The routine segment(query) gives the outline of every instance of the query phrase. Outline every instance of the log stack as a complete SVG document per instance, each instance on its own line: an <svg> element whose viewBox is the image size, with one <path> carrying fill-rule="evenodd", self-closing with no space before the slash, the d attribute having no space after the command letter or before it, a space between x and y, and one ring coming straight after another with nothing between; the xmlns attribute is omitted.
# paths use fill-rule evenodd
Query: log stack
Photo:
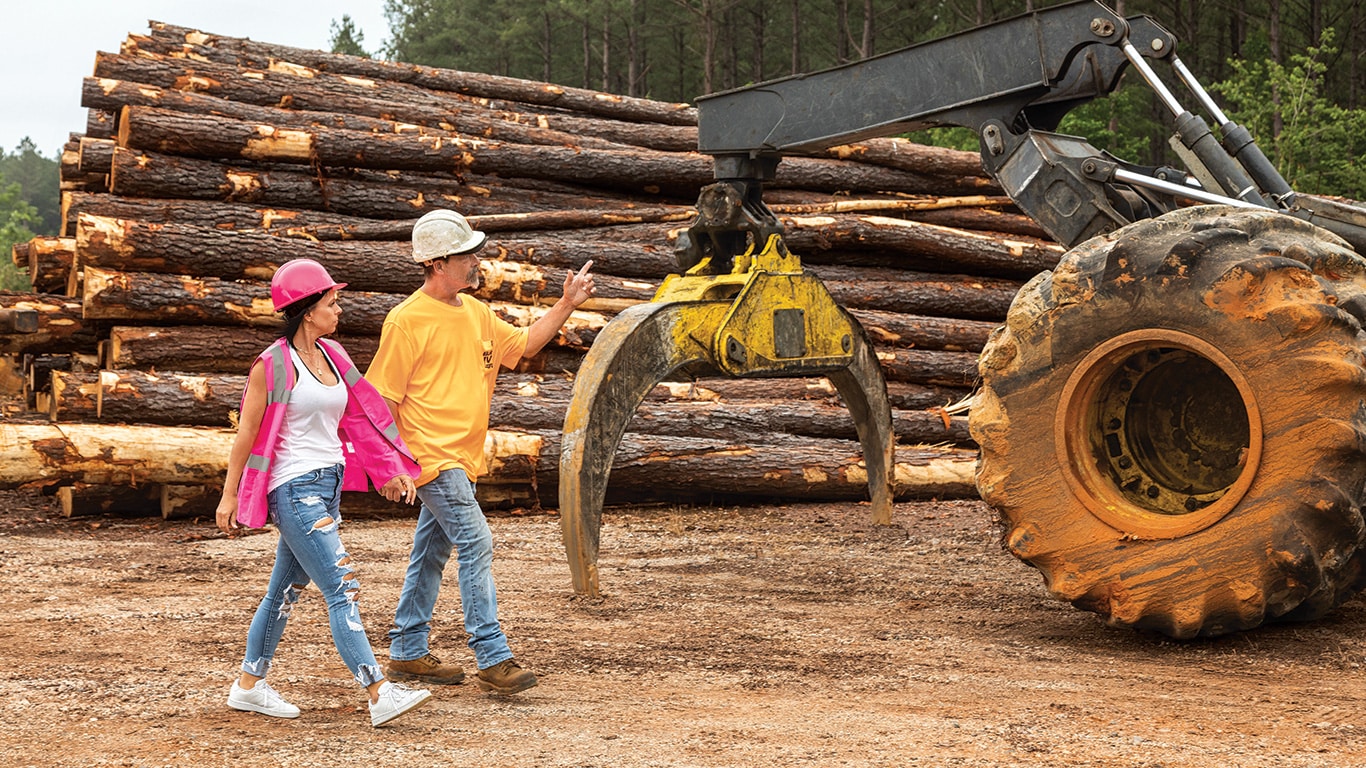
<svg viewBox="0 0 1366 768"><path fill-rule="evenodd" d="M559 433L578 364L600 329L620 310L650 299L661 279L676 268L671 249L711 171L711 159L696 152L696 113L688 106L507 78L278 46L153 22L147 35L130 34L118 53L99 53L81 96L90 113L85 135L73 135L62 155L63 231L16 246L11 257L32 276L35 294L0 294L0 349L24 406L0 424L0 487L37 485L59 493L67 514L151 505L168 518L212 514L248 365L275 336L267 282L280 263L313 257L348 284L339 336L363 370L374 353L384 314L422 282L406 240L416 217L436 208L457 208L490 235L479 296L513 324L529 325L558 297L565 272L593 259L599 295L580 309L546 350L500 378L486 449L493 472L478 485L486 503L525 509L556 506ZM868 330L882 362L894 406L898 498L971 496L975 452L963 418L943 409L971 391L977 353L1025 280L1055 264L1063 250L1009 203L972 154L887 138L784 160L765 196L787 226L789 246ZM711 380L660 384L641 407L614 464L608 502L859 498L867 492L854 427L828 380Z"/></svg>

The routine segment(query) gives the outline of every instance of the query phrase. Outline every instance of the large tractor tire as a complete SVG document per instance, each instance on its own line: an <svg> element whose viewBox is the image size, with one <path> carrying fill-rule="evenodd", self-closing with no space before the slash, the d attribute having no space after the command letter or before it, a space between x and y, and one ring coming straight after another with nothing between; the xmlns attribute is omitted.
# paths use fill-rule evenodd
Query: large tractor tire
<svg viewBox="0 0 1366 768"><path fill-rule="evenodd" d="M1040 571L1052 595L1104 616L1109 624L1188 638L1246 630L1268 621L1317 619L1360 587L1366 537L1361 507L1366 473L1366 334L1366 263L1335 235L1276 212L1208 206L1176 211L1083 243L1024 287L979 359L982 386L969 423L981 450L977 488L1003 519L1005 547Z"/></svg>

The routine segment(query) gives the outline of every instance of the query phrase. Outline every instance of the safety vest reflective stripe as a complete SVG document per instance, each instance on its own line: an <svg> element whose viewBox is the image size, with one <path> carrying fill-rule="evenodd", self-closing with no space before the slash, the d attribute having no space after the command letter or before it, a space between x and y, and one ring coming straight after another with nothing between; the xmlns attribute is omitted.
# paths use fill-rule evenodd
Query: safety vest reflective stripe
<svg viewBox="0 0 1366 768"><path fill-rule="evenodd" d="M247 468L263 472L268 471L271 461L270 456L264 456L252 453L249 456L245 464Z"/></svg>
<svg viewBox="0 0 1366 768"><path fill-rule="evenodd" d="M353 366L347 369L343 374L343 378L346 384L350 387L354 387L359 382L362 377L358 369Z"/></svg>
<svg viewBox="0 0 1366 768"><path fill-rule="evenodd" d="M277 346L271 349L271 361L273 377L268 395L268 404L286 404L290 401L292 389L288 385L286 369L287 361L283 346Z"/></svg>

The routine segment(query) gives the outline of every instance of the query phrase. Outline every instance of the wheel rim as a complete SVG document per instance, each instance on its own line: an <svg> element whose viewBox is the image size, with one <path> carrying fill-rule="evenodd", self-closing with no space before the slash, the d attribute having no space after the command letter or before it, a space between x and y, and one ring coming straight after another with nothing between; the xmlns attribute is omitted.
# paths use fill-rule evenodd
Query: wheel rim
<svg viewBox="0 0 1366 768"><path fill-rule="evenodd" d="M1236 506L1251 486L1262 452L1261 420L1253 393L1238 368L1216 348L1190 334L1162 329L1144 329L1112 338L1088 354L1073 372L1064 388L1055 426L1056 446L1070 489L1097 518L1133 538L1172 538L1193 533L1214 524Z"/></svg>

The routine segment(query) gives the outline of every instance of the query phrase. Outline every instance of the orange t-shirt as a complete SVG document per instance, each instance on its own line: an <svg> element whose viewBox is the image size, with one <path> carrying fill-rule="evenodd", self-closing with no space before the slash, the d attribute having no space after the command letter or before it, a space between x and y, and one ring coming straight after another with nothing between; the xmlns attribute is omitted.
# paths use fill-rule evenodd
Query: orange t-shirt
<svg viewBox="0 0 1366 768"><path fill-rule="evenodd" d="M487 470L484 451L491 401L499 366L513 367L525 351L529 331L498 318L488 306L467 294L462 294L459 308L436 299L419 290L391 310L385 319L378 350L365 376L384 398L398 403L396 424L423 471L416 484L431 482L441 470L460 467L472 482Z"/></svg>

